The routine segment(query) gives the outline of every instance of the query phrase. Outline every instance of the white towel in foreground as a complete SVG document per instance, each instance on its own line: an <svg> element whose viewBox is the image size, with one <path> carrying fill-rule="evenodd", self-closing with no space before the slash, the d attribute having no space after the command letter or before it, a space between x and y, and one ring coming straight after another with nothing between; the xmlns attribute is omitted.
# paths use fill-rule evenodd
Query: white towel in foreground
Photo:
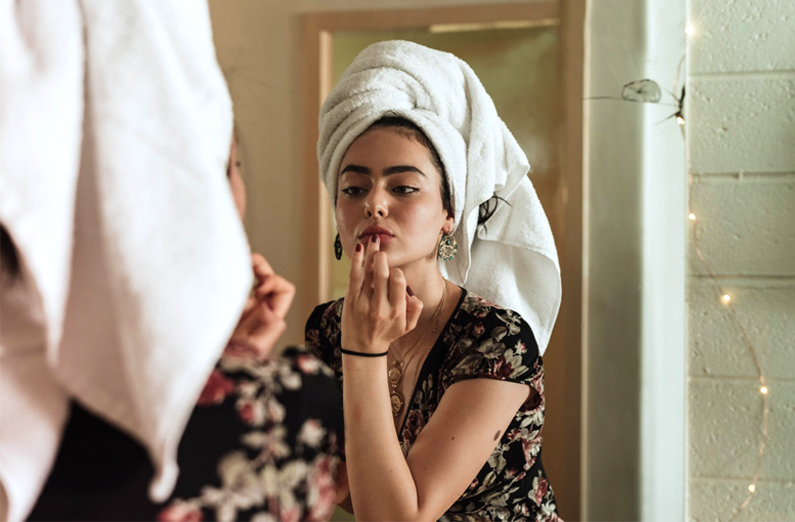
<svg viewBox="0 0 795 522"><path fill-rule="evenodd" d="M560 272L556 250L549 223L528 176L529 164L525 155L497 113L493 102L468 64L453 55L407 41L388 41L374 44L362 51L344 73L322 107L319 123L318 157L321 177L333 201L335 197L340 163L350 144L375 121L389 113L407 118L423 129L438 151L450 182L455 210L455 238L460 246L455 260L440 263L441 271L448 279L497 304L518 311L532 327L541 353L546 349L559 308L561 296ZM484 226L477 226L478 206L495 194L505 200Z"/></svg>
<svg viewBox="0 0 795 522"><path fill-rule="evenodd" d="M23 318L6 327L0 341L0 519L15 521L27 517L54 460L70 397L135 437L148 451L158 473L149 494L158 501L167 498L177 477L176 452L182 432L206 379L240 315L252 277L246 240L225 176L232 126L231 101L215 57L207 5L191 0L108 2L104 0L0 1L0 220L15 242L22 264L22 279L3 288L3 307Z"/></svg>

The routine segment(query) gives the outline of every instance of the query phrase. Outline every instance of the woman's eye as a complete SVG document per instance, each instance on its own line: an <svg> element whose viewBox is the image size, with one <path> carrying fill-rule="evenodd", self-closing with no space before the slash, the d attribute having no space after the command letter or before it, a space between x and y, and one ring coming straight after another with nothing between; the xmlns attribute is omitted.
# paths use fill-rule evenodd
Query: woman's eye
<svg viewBox="0 0 795 522"><path fill-rule="evenodd" d="M345 195L353 197L362 194L365 190L359 187L355 187L351 186L353 187L347 187L341 190Z"/></svg>
<svg viewBox="0 0 795 522"><path fill-rule="evenodd" d="M419 191L419 189L415 187L407 186L397 186L392 190L396 193L402 195L406 195L414 193Z"/></svg>

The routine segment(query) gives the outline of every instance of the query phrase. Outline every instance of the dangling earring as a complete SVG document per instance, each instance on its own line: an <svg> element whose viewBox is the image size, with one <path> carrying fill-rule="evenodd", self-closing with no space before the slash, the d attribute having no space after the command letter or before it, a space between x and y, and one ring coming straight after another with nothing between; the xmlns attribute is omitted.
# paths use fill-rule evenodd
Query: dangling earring
<svg viewBox="0 0 795 522"><path fill-rule="evenodd" d="M450 234L444 233L438 247L438 257L445 261L450 261L455 257L457 253L458 245L456 239Z"/></svg>
<svg viewBox="0 0 795 522"><path fill-rule="evenodd" d="M338 233L335 240L334 245L334 250L336 259L338 260L342 259L343 249L339 233Z"/></svg>

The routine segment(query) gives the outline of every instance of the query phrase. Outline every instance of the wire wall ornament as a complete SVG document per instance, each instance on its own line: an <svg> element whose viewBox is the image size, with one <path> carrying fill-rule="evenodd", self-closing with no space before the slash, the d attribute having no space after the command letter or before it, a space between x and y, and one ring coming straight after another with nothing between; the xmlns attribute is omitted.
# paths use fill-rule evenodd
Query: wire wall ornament
<svg viewBox="0 0 795 522"><path fill-rule="evenodd" d="M661 99L661 90L659 86L655 81L648 79L644 79L627 83L623 86L621 94L621 99L626 101L658 103Z"/></svg>
<svg viewBox="0 0 795 522"><path fill-rule="evenodd" d="M666 103L662 102L662 90L656 81L649 79L641 79L624 84L620 97L612 96L601 96L585 98L588 100L613 100L646 103L654 103L660 105L673 107L677 109L674 113L663 120L664 122L674 117L680 126L684 124L684 110L685 88L683 85L678 96L673 92L667 91L673 99L675 103Z"/></svg>
<svg viewBox="0 0 795 522"><path fill-rule="evenodd" d="M684 84L679 88L679 77L683 68L685 56L679 63L673 92L667 91L675 103L666 103L662 101L662 90L656 81L649 79L634 80L623 85L620 96L602 96L586 98L588 100L614 100L641 103L652 103L677 108L675 112L657 124L675 118L683 137L688 179L688 212L687 219L692 222L691 235L694 249L717 293L718 299L726 309L729 317L736 327L757 371L759 386L758 390L761 396L762 416L760 431L760 440L757 453L755 469L747 489L748 493L743 502L736 508L728 522L733 522L750 504L758 490L757 484L761 473L762 461L768 443L769 427L769 389L761 366L756 348L747 330L740 321L731 296L725 291L710 265L702 250L699 235L699 219L693 211L692 197L694 180L692 172L689 146L686 138L684 110L685 90ZM673 94L679 91L679 95Z"/></svg>

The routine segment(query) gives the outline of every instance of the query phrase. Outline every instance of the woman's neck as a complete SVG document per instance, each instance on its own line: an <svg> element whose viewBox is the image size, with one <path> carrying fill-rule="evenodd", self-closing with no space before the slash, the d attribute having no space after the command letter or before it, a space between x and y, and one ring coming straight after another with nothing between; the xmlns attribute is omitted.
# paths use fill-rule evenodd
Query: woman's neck
<svg viewBox="0 0 795 522"><path fill-rule="evenodd" d="M423 310L420 319L420 323L432 316L442 297L444 286L444 279L434 259L433 263L423 259L422 262L415 262L410 265L398 267L403 271L408 285L411 289L414 295L422 301L423 305Z"/></svg>
<svg viewBox="0 0 795 522"><path fill-rule="evenodd" d="M426 260L399 267L403 272L407 282L413 293L424 305L417 326L410 332L393 343L399 352L404 351L409 347L413 347L419 339L428 328L431 321L440 319L437 311L441 312L440 307L447 308L449 303L442 303L442 297L444 296L446 283L434 258L433 262Z"/></svg>

